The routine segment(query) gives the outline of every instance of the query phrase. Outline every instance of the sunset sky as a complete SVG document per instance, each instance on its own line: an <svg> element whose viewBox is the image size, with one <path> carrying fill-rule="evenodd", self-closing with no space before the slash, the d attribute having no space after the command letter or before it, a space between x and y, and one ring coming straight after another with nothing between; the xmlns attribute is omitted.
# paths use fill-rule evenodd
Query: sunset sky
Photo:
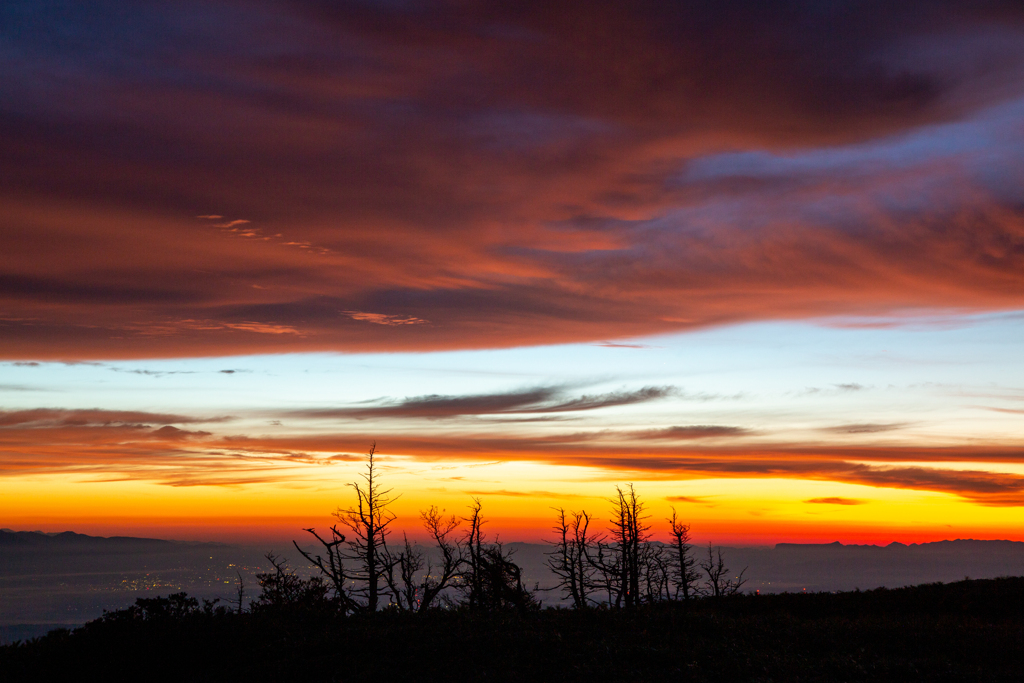
<svg viewBox="0 0 1024 683"><path fill-rule="evenodd" d="M331 522L373 441L396 494L397 527L418 534L418 511L434 504L460 515L474 495L482 500L489 531L508 541L546 539L556 506L606 517L615 485L635 483L660 535L673 505L701 543L772 544L780 541L871 543L1024 537L1024 11L1017 1L696 0L615 2L352 0L153 2L10 0L0 13L0 527L208 540L287 539Z"/></svg>

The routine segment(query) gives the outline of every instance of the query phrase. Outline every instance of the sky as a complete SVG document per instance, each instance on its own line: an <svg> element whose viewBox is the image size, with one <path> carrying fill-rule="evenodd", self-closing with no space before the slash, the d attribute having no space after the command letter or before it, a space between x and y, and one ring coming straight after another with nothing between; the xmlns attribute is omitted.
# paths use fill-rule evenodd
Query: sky
<svg viewBox="0 0 1024 683"><path fill-rule="evenodd" d="M478 496L493 534L510 541L549 538L555 507L606 517L615 487L633 483L647 504L656 536L674 506L699 542L767 545L778 542L910 543L955 538L1024 538L1024 20L1019 2L853 1L422 2L411 0L133 2L9 1L0 12L0 527L213 540L293 538L353 502L351 489L372 443L395 494L396 531L419 534L418 512L434 504L458 515Z"/></svg>

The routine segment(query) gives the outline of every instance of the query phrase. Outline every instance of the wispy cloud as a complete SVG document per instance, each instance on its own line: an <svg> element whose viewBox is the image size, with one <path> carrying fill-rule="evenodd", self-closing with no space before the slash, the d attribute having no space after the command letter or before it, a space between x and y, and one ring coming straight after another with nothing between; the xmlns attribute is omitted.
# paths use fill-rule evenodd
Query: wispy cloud
<svg viewBox="0 0 1024 683"><path fill-rule="evenodd" d="M374 324L386 326L416 325L428 323L428 321L414 316L404 315L394 315L357 311L343 311L341 312L354 320L368 322Z"/></svg>
<svg viewBox="0 0 1024 683"><path fill-rule="evenodd" d="M434 419L478 415L535 414L588 411L609 407L629 405L653 401L674 395L677 390L673 387L660 387L650 386L639 389L571 397L566 397L567 389L560 387L537 387L503 393L458 396L430 395L400 399L378 399L367 404L348 407L291 411L287 416L313 418L430 418Z"/></svg>
<svg viewBox="0 0 1024 683"><path fill-rule="evenodd" d="M725 437L738 437L750 435L752 431L742 427L718 425L690 425L686 426L674 426L650 430L638 431L630 433L633 438L650 439L684 440Z"/></svg>
<svg viewBox="0 0 1024 683"><path fill-rule="evenodd" d="M822 431L843 434L861 434L885 432L899 430L907 427L909 423L902 422L900 423L862 423L839 425L822 428Z"/></svg>
<svg viewBox="0 0 1024 683"><path fill-rule="evenodd" d="M647 344L631 343L600 342L594 345L602 347L611 348L641 349L644 349L659 348L659 347Z"/></svg>
<svg viewBox="0 0 1024 683"><path fill-rule="evenodd" d="M708 505L709 497L687 496L675 495L677 496L669 496L665 498L665 500L672 503L695 504Z"/></svg>
<svg viewBox="0 0 1024 683"><path fill-rule="evenodd" d="M466 495L477 496L495 496L521 498L539 498L558 499L579 497L578 494L571 494L540 490L521 491L502 489L495 489L493 490L473 490L465 491Z"/></svg>
<svg viewBox="0 0 1024 683"><path fill-rule="evenodd" d="M862 500L842 497L824 497L805 500L802 502L809 504L818 504L833 505L852 506L865 504L867 502Z"/></svg>
<svg viewBox="0 0 1024 683"><path fill-rule="evenodd" d="M21 426L48 426L132 425L155 424L163 425L225 422L234 418L225 416L209 417L199 417L171 414L120 410L39 408L14 411L0 411L0 427Z"/></svg>

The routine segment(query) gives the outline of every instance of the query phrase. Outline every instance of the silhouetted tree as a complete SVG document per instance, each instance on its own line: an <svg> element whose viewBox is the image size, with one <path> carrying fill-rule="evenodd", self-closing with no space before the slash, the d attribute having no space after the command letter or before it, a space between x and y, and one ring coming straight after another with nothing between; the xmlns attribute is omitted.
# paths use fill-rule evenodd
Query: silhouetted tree
<svg viewBox="0 0 1024 683"><path fill-rule="evenodd" d="M251 611L256 612L268 610L292 610L334 612L337 608L339 602L330 596L331 588L321 575L304 579L288 568L286 559L269 552L266 556L272 567L270 571L256 574L256 578L261 588L261 594L251 603Z"/></svg>
<svg viewBox="0 0 1024 683"><path fill-rule="evenodd" d="M461 585L466 594L471 608L476 607L476 602L483 593L483 572L482 568L483 556L483 542L482 527L484 523L481 514L482 504L479 498L474 497L470 510L469 516L461 520L468 523L468 528L462 544L466 550L466 556L463 561L467 566L461 574Z"/></svg>
<svg viewBox="0 0 1024 683"><path fill-rule="evenodd" d="M428 558L426 569L426 575L421 585L421 599L419 610L424 612L433 605L446 589L454 584L465 561L463 549L454 534L462 522L453 515L445 517L444 512L432 505L428 510L421 512L421 518L428 533L434 541L439 554L440 566L434 567Z"/></svg>
<svg viewBox="0 0 1024 683"><path fill-rule="evenodd" d="M417 575L424 568L425 562L422 552L412 546L409 541L407 535L403 535L403 549L383 563L383 577L390 590L392 599L392 606L403 611L416 611L421 600L422 592L422 587Z"/></svg>
<svg viewBox="0 0 1024 683"><path fill-rule="evenodd" d="M548 553L547 565L559 579L558 586L566 592L564 597L571 598L576 609L583 609L589 605L590 596L596 589L594 580L595 568L590 556L593 547L601 538L589 536L590 517L585 511L566 513L563 508L556 508L559 517L554 528L557 535L552 552Z"/></svg>
<svg viewBox="0 0 1024 683"><path fill-rule="evenodd" d="M382 579L389 557L387 549L387 539L389 527L396 517L386 508L396 499L390 496L391 489L382 490L377 475L374 442L369 450L365 472L359 475L364 481L347 484L356 492L356 505L346 509L339 509L334 516L352 531L354 537L347 542L351 559L356 560L355 567L348 576L359 585L353 590L365 599L365 609L371 613L377 610L380 598Z"/></svg>
<svg viewBox="0 0 1024 683"><path fill-rule="evenodd" d="M330 583L334 596L342 610L347 613L361 610L361 605L355 601L349 593L349 585L351 578L345 571L345 537L334 524L331 528L332 535L328 538L321 537L312 527L304 530L314 536L321 545L325 555L307 552L293 540L293 544L305 559L317 567L321 573Z"/></svg>
<svg viewBox="0 0 1024 683"><path fill-rule="evenodd" d="M236 574L238 578L238 582L236 590L236 600L227 599L228 603L236 605L236 613L240 615L244 612L245 590L245 585L244 580L240 572L236 569Z"/></svg>
<svg viewBox="0 0 1024 683"><path fill-rule="evenodd" d="M700 575L696 568L697 562L692 552L692 547L690 543L690 525L684 524L679 520L675 509L672 508L672 517L668 519L672 541L671 548L670 576L672 585L672 598L676 600L680 599L689 600L697 596L697 585Z"/></svg>
<svg viewBox="0 0 1024 683"><path fill-rule="evenodd" d="M345 611L362 611L375 612L378 608L382 594L387 592L385 575L390 569L389 564L398 560L388 553L387 542L389 527L396 517L387 508L396 499L390 496L391 489L381 489L378 475L374 442L369 449L365 471L360 474L361 480L348 484L356 493L356 504L346 509L339 508L334 514L341 524L350 529L352 537L348 538L335 526L331 527L332 535L328 538L322 537L312 528L305 530L316 538L323 548L324 555L308 552L293 542L301 554L318 568L331 584L336 598Z"/></svg>
<svg viewBox="0 0 1024 683"><path fill-rule="evenodd" d="M640 575L642 582L642 592L639 597L641 601L651 603L665 599L671 599L670 558L664 546L648 542L640 545Z"/></svg>
<svg viewBox="0 0 1024 683"><path fill-rule="evenodd" d="M521 568L513 561L512 554L506 551L498 540L486 544L482 531L485 522L481 514L482 505L480 499L474 498L468 517L462 519L469 524L463 543L465 554L459 584L467 598L468 606L472 609L490 610L512 608L524 609L538 606L532 594L523 584Z"/></svg>
<svg viewBox="0 0 1024 683"><path fill-rule="evenodd" d="M600 576L599 585L607 591L611 606L631 608L638 606L646 596L649 601L658 598L649 592L661 583L650 579L647 573L659 565L654 555L659 551L650 542L650 526L645 522L649 517L645 512L645 506L630 483L626 489L616 487L617 497L611 500L613 508L609 531L611 543L600 541L588 559ZM642 587L648 591L646 595L642 594Z"/></svg>
<svg viewBox="0 0 1024 683"><path fill-rule="evenodd" d="M736 594L746 581L743 577L746 568L733 578L728 577L730 570L725 566L720 547L714 549L709 542L707 559L701 561L699 565L708 577L705 584L709 596L715 598Z"/></svg>

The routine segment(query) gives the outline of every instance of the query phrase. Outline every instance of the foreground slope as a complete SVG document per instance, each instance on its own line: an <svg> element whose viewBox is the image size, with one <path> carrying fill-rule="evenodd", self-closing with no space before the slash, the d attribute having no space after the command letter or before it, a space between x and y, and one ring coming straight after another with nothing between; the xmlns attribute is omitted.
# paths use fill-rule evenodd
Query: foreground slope
<svg viewBox="0 0 1024 683"><path fill-rule="evenodd" d="M29 643L0 648L0 678L11 681L72 680L99 674L106 680L281 681L413 680L418 681L645 681L664 680L687 681L1019 681L1024 675L1024 578L1003 578L860 592L737 596L728 600L654 605L635 611L589 611L545 610L487 613L452 610L419 615L389 613L347 618L294 606L241 614L193 606L184 598L148 602L146 608L113 613L73 632L60 631Z"/></svg>

